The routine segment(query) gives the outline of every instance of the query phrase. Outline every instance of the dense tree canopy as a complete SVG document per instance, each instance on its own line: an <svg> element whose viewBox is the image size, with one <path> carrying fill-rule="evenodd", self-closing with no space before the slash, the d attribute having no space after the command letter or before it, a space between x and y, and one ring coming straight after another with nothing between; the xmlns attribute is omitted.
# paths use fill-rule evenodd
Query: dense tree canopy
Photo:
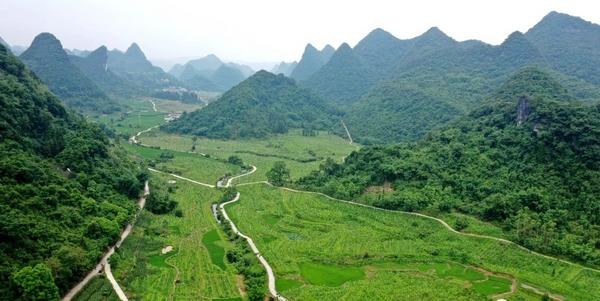
<svg viewBox="0 0 600 301"><path fill-rule="evenodd" d="M265 71L260 71L224 94L221 98L205 107L189 114L185 114L180 118L163 126L165 130L215 138L230 138L263 137L272 134L284 133L293 128L328 129L338 123L336 113L324 104L322 100L304 89L297 87L294 81L281 75L275 75Z"/></svg>
<svg viewBox="0 0 600 301"><path fill-rule="evenodd" d="M4 47L0 46L0 196L0 296L1 300L56 300L57 294L53 287L63 293L89 269L93 266L109 244L117 240L121 229L130 219L135 209L135 200L147 175L125 158L125 154L119 149L112 146L106 135L100 127L85 122L82 117L66 110L55 96L15 57L10 54Z"/></svg>
<svg viewBox="0 0 600 301"><path fill-rule="evenodd" d="M525 69L510 80L490 99L464 117L439 130L434 131L417 143L365 148L349 156L342 165L330 161L322 165L320 170L300 180L300 185L344 198L355 198L382 207L409 211L430 210L456 210L500 223L516 241L528 247L544 252L568 256L592 265L600 265L600 189L597 184L600 180L600 106L585 105L575 101L558 83L542 72L532 69ZM369 193L369 187L390 183L394 191L383 193Z"/></svg>

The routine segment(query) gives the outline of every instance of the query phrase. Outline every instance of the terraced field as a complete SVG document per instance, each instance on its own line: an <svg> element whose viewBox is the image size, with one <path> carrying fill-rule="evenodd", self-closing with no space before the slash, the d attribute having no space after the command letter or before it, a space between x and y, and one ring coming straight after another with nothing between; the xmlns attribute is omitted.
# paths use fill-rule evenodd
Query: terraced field
<svg viewBox="0 0 600 301"><path fill-rule="evenodd" d="M241 194L240 203L227 208L240 230L253 237L259 249L275 270L282 294L291 300L478 300L501 297L511 300L540 300L542 297L522 288L522 284L530 285L541 291L554 294L556 299L575 300L595 300L600 298L600 274L531 254L513 245L485 239L466 237L451 233L440 224L434 221L404 214L371 209L329 200L313 194L289 192L259 184L238 187ZM516 292L510 292L514 281Z"/></svg>
<svg viewBox="0 0 600 301"><path fill-rule="evenodd" d="M154 215L145 211L134 231L111 261L114 275L132 300L212 300L219 299L238 300L241 296L241 288L233 268L225 262L224 251L232 246L222 236L220 229L212 217L210 206L219 196L219 191L178 180L175 196L183 213L183 218L172 215ZM171 245L174 250L162 255L162 249Z"/></svg>

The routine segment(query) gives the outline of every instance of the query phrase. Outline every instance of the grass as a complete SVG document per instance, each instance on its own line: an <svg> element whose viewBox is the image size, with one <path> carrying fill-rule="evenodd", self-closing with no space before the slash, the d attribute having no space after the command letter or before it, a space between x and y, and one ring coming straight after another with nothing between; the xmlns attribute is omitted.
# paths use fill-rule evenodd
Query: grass
<svg viewBox="0 0 600 301"><path fill-rule="evenodd" d="M183 217L177 217L171 214L157 216L144 210L131 234L111 259L112 270L119 283L131 300L241 300L240 289L237 285L237 276L233 267L225 263L221 255L222 265L215 264L215 250L221 254L227 249L233 247L226 241L216 240L215 233L218 238L220 229L212 216L210 206L220 195L218 191L178 180L174 196L183 212ZM161 254L161 249L168 245L173 246L174 250L166 255ZM94 289L90 286L85 289L86 295ZM213 245L204 249L200 246L205 243ZM217 244L221 249L217 250Z"/></svg>
<svg viewBox="0 0 600 301"><path fill-rule="evenodd" d="M109 281L103 275L99 275L91 280L86 287L86 289L82 291L74 297L73 301L119 301L118 297L114 291Z"/></svg>
<svg viewBox="0 0 600 301"><path fill-rule="evenodd" d="M217 230L216 229L208 232L203 236L202 241L203 245L207 248L208 252L209 252L212 263L219 267L223 270L227 269L226 268L224 260L225 250L220 244L222 243L221 238Z"/></svg>
<svg viewBox="0 0 600 301"><path fill-rule="evenodd" d="M239 166L222 162L196 154L167 150L158 149L123 143L124 148L136 157L152 160L159 161L161 154L166 153L173 154L174 158L164 162L160 162L155 165L155 168L162 171L178 174L205 183L214 185L219 178L226 174L239 174L241 169ZM173 180L182 181L177 179Z"/></svg>
<svg viewBox="0 0 600 301"><path fill-rule="evenodd" d="M201 104L188 104L177 101L158 99L143 97L142 98L126 99L117 100L123 108L122 112L118 112L111 114L92 115L87 117L89 121L105 124L114 130L118 133L131 136L138 132L164 123L164 119L167 113L172 112L181 112L186 111L190 112L201 107ZM157 111L155 112L151 101L156 102Z"/></svg>
<svg viewBox="0 0 600 301"><path fill-rule="evenodd" d="M238 186L241 195L240 204L226 208L241 231L252 237L263 255L272 266L278 277L300 281L304 286L287 289L285 296L291 300L436 300L486 300L490 294L509 292L510 286L508 279L484 275L473 267L481 268L489 272L510 275L520 281L525 282L572 300L600 300L600 274L531 254L510 244L453 234L437 222L414 216L365 208L333 201L311 194L288 192L262 185ZM302 264L307 262L324 263L328 266L351 267L364 271L365 278L345 282L339 286L330 286L313 279L311 273L302 270ZM281 216L280 220L274 225L263 222L266 215ZM516 299L528 300L530 293L519 288L515 295Z"/></svg>
<svg viewBox="0 0 600 301"><path fill-rule="evenodd" d="M302 286L302 282L293 279L277 278L276 281L276 286L278 290L284 292L288 290L298 288Z"/></svg>
<svg viewBox="0 0 600 301"><path fill-rule="evenodd" d="M196 141L196 152L205 154L223 159L233 155L240 157L244 162L257 166L258 170L254 174L239 179L236 183L242 183L266 180L266 173L276 161L284 161L290 170L292 178L296 179L307 174L311 171L318 169L318 167L326 158L330 157L339 162L352 151L356 150L356 146L350 145L344 138L323 132L314 137L302 136L300 130L293 130L288 133L263 139L231 140L219 140L200 138ZM139 140L144 144L166 148L183 152L187 152L191 150L193 143L192 137L168 134L155 130L141 136ZM315 160L310 162L301 162L309 159Z"/></svg>
<svg viewBox="0 0 600 301"><path fill-rule="evenodd" d="M493 224L488 222L482 221L472 216L467 215L459 213L448 213L444 214L430 214L446 221L450 225L454 227L459 219L463 220L468 222L468 226L460 232L486 235L501 238L510 239L506 233L499 227Z"/></svg>
<svg viewBox="0 0 600 301"><path fill-rule="evenodd" d="M494 276L490 276L487 280L480 282L476 282L473 286L475 290L484 295L493 295L503 293L509 291L512 283L509 279Z"/></svg>
<svg viewBox="0 0 600 301"><path fill-rule="evenodd" d="M332 286L339 286L349 281L361 280L365 276L362 268L356 267L348 267L335 265L331 265L309 262L300 263L300 272L303 278L313 285Z"/></svg>

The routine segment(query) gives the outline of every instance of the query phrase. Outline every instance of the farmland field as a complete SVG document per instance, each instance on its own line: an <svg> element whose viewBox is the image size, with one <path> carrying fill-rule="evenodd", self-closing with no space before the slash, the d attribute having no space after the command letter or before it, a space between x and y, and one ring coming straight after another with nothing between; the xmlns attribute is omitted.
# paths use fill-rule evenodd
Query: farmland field
<svg viewBox="0 0 600 301"><path fill-rule="evenodd" d="M109 281L102 275L92 279L87 285L85 290L76 295L73 300L78 301L118 301L119 299L112 287Z"/></svg>
<svg viewBox="0 0 600 301"><path fill-rule="evenodd" d="M154 215L148 212L144 212L130 237L124 243L117 253L111 259L114 275L132 300L190 300L233 299L240 298L240 290L234 269L224 261L224 250L232 246L223 238L220 229L212 216L210 206L219 196L219 191L178 180L177 189L174 196L183 212L183 217L177 217L171 214L163 215ZM162 247L172 246L174 250L162 255Z"/></svg>
<svg viewBox="0 0 600 301"><path fill-rule="evenodd" d="M600 290L600 274L530 254L512 245L484 239L472 238L453 234L436 222L418 217L358 207L328 200L316 195L284 191L261 184L239 186L241 201L226 208L240 229L251 236L276 273L276 285L279 292L290 300L479 300L503 298L510 300L541 300L541 291L566 300L584 300L593 292ZM225 259L225 252L232 247L224 238L210 211L210 203L218 198L219 192L161 174L152 175L177 180L176 197L184 214L183 218L167 215L162 216L144 212L133 233L112 260L116 278L132 300L168 300L187 299L244 300L242 279ZM266 180L265 174L276 161L284 161L295 179L307 174L329 157L339 162L357 147L340 137L323 132L314 137L305 137L298 131L263 139L233 140L226 141L168 134L155 129L142 135L139 140L148 147L122 143L130 154L138 159L150 160L156 169L213 185L218 178L226 174L240 174L240 166L223 162L230 156L237 156L258 168L256 173L235 180L239 184ZM463 232L505 237L502 228L456 212L443 214L431 212L454 226L460 221L467 221ZM147 122L133 129L150 128L152 120L148 112ZM161 254L159 250L168 245L175 247L171 253ZM523 288L522 284L537 288L538 293ZM87 295L98 296L86 290Z"/></svg>
<svg viewBox="0 0 600 301"><path fill-rule="evenodd" d="M316 169L326 158L330 157L339 162L352 151L357 149L357 146L351 145L344 138L320 131L316 137L304 137L299 130L293 130L286 134L263 139L231 140L221 140L198 138L196 142L195 152L207 154L224 160L233 155L240 157L245 163L254 165L258 168L256 173L249 176L238 179L237 183L243 183L266 180L265 174L276 161L284 161L291 171L292 178L296 179ZM157 146L163 149L170 149L182 152L190 152L194 142L190 136L172 135L155 130L143 134L139 140L146 145Z"/></svg>
<svg viewBox="0 0 600 301"><path fill-rule="evenodd" d="M313 194L289 192L262 185L247 185L238 188L241 194L240 203L227 209L241 231L253 237L258 247L274 269L281 285L282 294L291 300L479 300L495 296L510 296L509 300L530 300L536 296L518 286L515 294L510 293L511 281L532 285L542 291L559 295L570 300L588 300L600 298L600 274L531 254L513 245L490 240L461 236L450 232L437 222L409 215L360 207L329 200ZM267 216L271 223L263 222Z"/></svg>

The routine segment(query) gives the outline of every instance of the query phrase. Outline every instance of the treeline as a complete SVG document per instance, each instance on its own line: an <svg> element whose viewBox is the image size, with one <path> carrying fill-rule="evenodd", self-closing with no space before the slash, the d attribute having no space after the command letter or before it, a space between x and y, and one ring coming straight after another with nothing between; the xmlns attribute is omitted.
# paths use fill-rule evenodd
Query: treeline
<svg viewBox="0 0 600 301"><path fill-rule="evenodd" d="M10 54L4 47L0 46L0 196L0 300L52 300L64 293L94 265L109 245L117 241L121 228L128 223L136 209L136 201L149 175L127 159L123 150L114 147L101 127L85 122L82 117L66 110L55 96L15 57Z"/></svg>
<svg viewBox="0 0 600 301"><path fill-rule="evenodd" d="M363 148L347 157L344 164L337 164L330 160L321 165L319 170L299 180L297 184L309 189L317 190L343 199L356 199L379 207L408 211L458 211L500 224L513 240L529 248L545 253L566 256L590 265L600 266L600 188L597 184L600 180L600 105L588 106L571 101L565 89L539 71L528 69L512 79L490 100L464 117L439 130L433 132L417 143ZM393 190L384 193L382 189L367 188L389 184Z"/></svg>

